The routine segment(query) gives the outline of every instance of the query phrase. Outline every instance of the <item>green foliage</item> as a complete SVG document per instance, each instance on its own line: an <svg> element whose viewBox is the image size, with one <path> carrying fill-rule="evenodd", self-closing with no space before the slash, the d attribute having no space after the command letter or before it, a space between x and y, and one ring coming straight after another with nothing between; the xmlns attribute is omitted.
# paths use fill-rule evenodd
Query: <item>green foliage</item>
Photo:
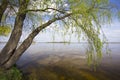
<svg viewBox="0 0 120 80"><path fill-rule="evenodd" d="M7 26L0 26L0 36L8 36L11 31L11 28Z"/></svg>
<svg viewBox="0 0 120 80"><path fill-rule="evenodd" d="M103 43L100 38L99 35L100 35L101 25L102 25L109 22L110 23L112 19L113 14L112 13L113 8L112 7L111 2L110 4L109 0L40 0L42 1L37 0L32 4L33 5L28 7L34 9L42 9L51 8L58 9L55 11L53 10L48 10L38 13L34 13L36 14L40 14L37 16L41 18L37 19L35 18L34 17L33 22L36 24L37 21L39 22L39 20L41 24L45 22L45 21L44 17L48 17L46 18L51 19L57 16L59 17L68 13L72 13L72 15L63 20L54 23L55 25L55 29L52 25L52 29L53 29L57 32L61 32L62 35L63 33L63 37L65 40L65 35L69 35L71 36L73 34L77 35L78 39L78 41L81 37L81 33L83 33L86 38L87 38L89 45L87 53L88 61L89 64L96 62L95 65L102 57L102 51ZM58 12L60 11L56 11L59 10L63 11L65 13ZM31 21L32 19L33 18L31 14ZM59 25L63 25L59 27L58 27ZM67 3L67 6L63 6L66 5ZM34 19L38 20L36 21ZM51 13L53 14L48 14ZM62 26L62 30L61 28ZM38 7L39 5L39 8Z"/></svg>
<svg viewBox="0 0 120 80"><path fill-rule="evenodd" d="M99 35L100 35L101 25L107 23L107 22L111 22L112 17L112 13L111 10L112 10L111 6L109 2L109 0L69 0L71 4L70 7L71 12L75 15L70 16L72 17L68 19L71 20L71 23L74 28L76 28L76 33L79 35L81 31L82 31L82 32L86 37L88 41L89 44L87 53L87 57L89 65L93 64L97 65L99 61L102 57L102 51L103 43L100 38ZM78 31L79 29L80 31Z"/></svg>
<svg viewBox="0 0 120 80"><path fill-rule="evenodd" d="M53 23L56 25L48 26L57 32L61 32L62 35L63 33L64 39L66 34L72 35L73 34L77 35L79 41L80 37L81 39L81 34L85 34L84 35L88 41L89 44L88 49L87 55L88 59L88 63L90 64L95 61L100 60L102 56L102 50L103 44L99 36L100 35L101 25L102 25L108 22L110 23L113 15L112 13L113 9L111 4L110 4L109 0L30 0L30 3L28 7L28 10L24 10L17 13L27 12L26 21L27 19L26 24L32 23L32 26L33 24L35 28L40 26L37 25L43 25L41 24L45 23L50 20L53 19L63 16L69 13L72 13L72 15L63 20L55 22ZM10 31L10 29L6 29L5 27L0 27L0 35L4 35L6 33L8 34Z"/></svg>
<svg viewBox="0 0 120 80"><path fill-rule="evenodd" d="M22 80L22 75L20 71L15 67L12 67L12 68L8 70L0 69L0 80Z"/></svg>

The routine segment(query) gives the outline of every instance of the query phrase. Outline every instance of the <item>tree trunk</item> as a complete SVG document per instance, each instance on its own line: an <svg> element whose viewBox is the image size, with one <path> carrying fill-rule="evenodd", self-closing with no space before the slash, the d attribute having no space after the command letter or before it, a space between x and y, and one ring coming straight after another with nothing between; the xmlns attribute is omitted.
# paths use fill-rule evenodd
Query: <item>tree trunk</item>
<svg viewBox="0 0 120 80"><path fill-rule="evenodd" d="M54 18L51 20L50 20L46 23L42 25L37 28L29 35L27 39L25 39L21 45L16 49L14 53L9 60L10 61L8 61L3 65L5 68L9 68L15 64L16 62L20 57L28 48L32 43L33 40L38 33L45 28L57 20L60 20L65 18L71 15L72 14L68 14L61 17L55 18Z"/></svg>
<svg viewBox="0 0 120 80"><path fill-rule="evenodd" d="M0 22L1 24L2 17L4 13L7 8L8 2L7 0L3 0L1 1L0 10Z"/></svg>
<svg viewBox="0 0 120 80"><path fill-rule="evenodd" d="M22 32L23 23L26 16L26 13L25 12L23 13L20 12L23 11L27 9L28 1L29 0L20 0L20 6L18 14L15 20L14 28L11 34L10 38L5 46L2 50L0 54L0 66L1 66L6 63L9 59L14 53L15 51L21 36Z"/></svg>

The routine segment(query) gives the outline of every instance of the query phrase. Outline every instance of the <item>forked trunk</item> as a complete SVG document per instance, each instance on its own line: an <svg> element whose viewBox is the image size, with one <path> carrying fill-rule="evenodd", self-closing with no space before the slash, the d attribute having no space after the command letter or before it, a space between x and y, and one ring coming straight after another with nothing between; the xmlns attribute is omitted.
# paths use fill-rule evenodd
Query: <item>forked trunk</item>
<svg viewBox="0 0 120 80"><path fill-rule="evenodd" d="M26 16L26 13L25 12L21 13L21 11L23 11L27 9L28 1L29 0L20 0L20 6L19 11L15 20L14 28L9 39L7 43L0 53L0 66L4 65L8 60L9 62L10 57L14 54L15 51L21 36L22 32L23 23Z"/></svg>
<svg viewBox="0 0 120 80"><path fill-rule="evenodd" d="M35 29L27 38L28 39L25 39L21 45L15 50L14 54L10 57L9 61L8 61L3 65L5 68L9 68L15 64L16 62L20 57L28 48L32 43L32 42L35 37L40 31L48 26L57 20L60 20L65 18L71 15L72 14L68 14L66 15L61 17L55 18L54 18L50 20L44 24Z"/></svg>

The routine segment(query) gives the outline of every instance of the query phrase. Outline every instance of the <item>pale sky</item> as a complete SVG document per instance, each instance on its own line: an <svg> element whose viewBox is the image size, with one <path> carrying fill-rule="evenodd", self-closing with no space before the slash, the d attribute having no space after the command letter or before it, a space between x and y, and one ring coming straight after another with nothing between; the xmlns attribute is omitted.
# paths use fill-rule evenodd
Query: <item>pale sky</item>
<svg viewBox="0 0 120 80"><path fill-rule="evenodd" d="M120 42L120 22L116 21L117 22L113 22L111 25L107 25L107 24L102 27L103 30L109 42ZM62 36L57 34L58 33L55 33L51 32L53 31L49 32L45 31L47 32L40 32L38 36L35 36L37 37L33 40L36 42L53 42L53 34L56 34L54 35L55 37L54 42L63 42L64 40ZM71 38L71 43L72 42L78 42L78 38L73 34ZM29 33L27 32L23 32L23 36L21 37L21 41L22 41L27 37ZM8 37L0 37L0 42L6 42L8 39ZM70 40L69 36L66 36L65 39L67 41L69 41ZM79 41L83 42L86 40L81 40Z"/></svg>
<svg viewBox="0 0 120 80"><path fill-rule="evenodd" d="M104 31L105 35L107 38L109 42L120 42L120 22L116 21L116 22L111 23L113 24L107 25L107 24L102 27L103 31ZM41 34L40 32L38 36L36 36L36 39L35 37L34 41L39 42L53 42L53 33L54 34L55 34L57 35L54 35L55 36L55 40L54 41L57 42L63 42L64 40L62 36L60 35L58 35L57 33L49 32L41 32ZM78 41L77 37L73 34L71 38L71 42L78 42ZM65 40L68 41L70 40L68 35L67 37L66 35ZM25 35L25 32L23 37L25 37L26 34L28 34L27 31ZM81 39L82 43L84 40Z"/></svg>
<svg viewBox="0 0 120 80"><path fill-rule="evenodd" d="M104 31L105 35L107 38L109 42L120 42L120 22L115 22L110 25L104 25L104 27L102 27L103 31ZM52 33L48 32L46 33L40 33L35 39L35 41L42 42L49 42L53 41L52 37ZM62 37L58 35L55 35L55 42L59 41L58 42L60 41L64 41ZM71 42L78 42L78 40L75 36L74 34L71 39ZM69 41L69 37L66 37L66 40ZM85 40L80 40L83 41ZM56 34L56 33L55 32L55 34Z"/></svg>
<svg viewBox="0 0 120 80"><path fill-rule="evenodd" d="M105 34L109 42L120 42L120 22L116 21L118 22L115 22L110 25L105 25L103 28Z"/></svg>

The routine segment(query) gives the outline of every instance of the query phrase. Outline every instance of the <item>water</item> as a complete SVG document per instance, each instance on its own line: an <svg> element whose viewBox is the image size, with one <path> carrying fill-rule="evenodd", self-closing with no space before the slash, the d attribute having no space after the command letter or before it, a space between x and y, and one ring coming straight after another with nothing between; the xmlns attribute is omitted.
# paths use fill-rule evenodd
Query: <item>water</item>
<svg viewBox="0 0 120 80"><path fill-rule="evenodd" d="M95 66L88 66L87 61L86 54L85 52L87 44L83 43L78 44L78 43L65 44L63 43L34 43L36 44L32 44L30 48L23 54L19 60L18 59L17 65L22 71L29 79L30 80L119 80L120 74L120 43L109 43L109 48L111 49L111 53L107 55L103 49L103 56L101 62L98 64L100 65L95 68L98 70L94 71L93 72L93 67ZM1 49L4 45L4 43L2 43L1 42L0 47Z"/></svg>

